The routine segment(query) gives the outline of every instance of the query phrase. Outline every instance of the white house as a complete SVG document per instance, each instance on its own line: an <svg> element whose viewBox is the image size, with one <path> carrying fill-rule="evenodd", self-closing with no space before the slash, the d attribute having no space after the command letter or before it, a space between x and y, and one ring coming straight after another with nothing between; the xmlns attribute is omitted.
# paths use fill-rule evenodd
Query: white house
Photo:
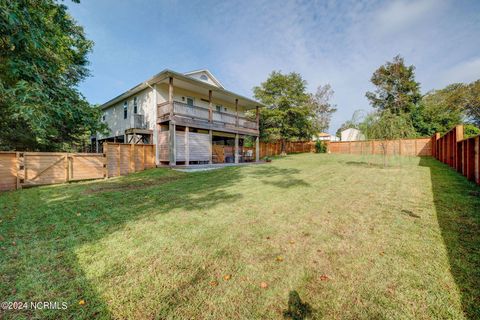
<svg viewBox="0 0 480 320"><path fill-rule="evenodd" d="M92 139L97 147L97 151L101 151L103 142L142 143L156 144L156 165L167 164L173 166L177 164L185 165L218 162L238 162L258 160L259 108L265 106L259 102L227 90L223 86L209 71L204 69L185 73L180 73L170 70L165 70L105 103L101 107L103 111L102 119L110 130L108 135L98 135ZM247 136L251 136L256 144L256 153L254 159L251 149L244 152L243 144Z"/></svg>
<svg viewBox="0 0 480 320"><path fill-rule="evenodd" d="M341 141L352 141L365 140L365 139L364 135L360 132L360 130L353 128L349 128L342 131L341 132Z"/></svg>
<svg viewBox="0 0 480 320"><path fill-rule="evenodd" d="M329 133L325 133L321 132L323 133L319 133L313 136L312 137L312 141L338 141L341 140L337 137L333 135L327 134Z"/></svg>

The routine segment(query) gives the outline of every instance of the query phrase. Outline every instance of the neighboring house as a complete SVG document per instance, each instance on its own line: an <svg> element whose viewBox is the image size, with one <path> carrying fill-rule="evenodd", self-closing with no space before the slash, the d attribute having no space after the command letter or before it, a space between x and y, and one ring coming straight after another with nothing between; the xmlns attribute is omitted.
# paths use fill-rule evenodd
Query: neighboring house
<svg viewBox="0 0 480 320"><path fill-rule="evenodd" d="M329 133L318 133L318 134L313 136L312 139L314 141L339 141L339 138L333 135L327 134Z"/></svg>
<svg viewBox="0 0 480 320"><path fill-rule="evenodd" d="M342 131L341 132L341 141L354 141L365 140L365 138L363 134L357 129L353 128L349 128Z"/></svg>
<svg viewBox="0 0 480 320"><path fill-rule="evenodd" d="M259 113L258 108L265 106L258 102L227 90L223 86L208 70L200 70L182 74L169 70L164 70L153 77L116 97L101 106L103 110L102 119L110 129L109 135L98 135L92 139L98 151L101 151L103 142L142 143L156 144L156 165L201 164L217 162L240 162L248 160L259 160ZM252 137L256 144L256 154L253 158L250 150L242 147L247 136ZM222 156L217 156L214 152L222 148ZM246 112L250 110L250 118L246 118Z"/></svg>

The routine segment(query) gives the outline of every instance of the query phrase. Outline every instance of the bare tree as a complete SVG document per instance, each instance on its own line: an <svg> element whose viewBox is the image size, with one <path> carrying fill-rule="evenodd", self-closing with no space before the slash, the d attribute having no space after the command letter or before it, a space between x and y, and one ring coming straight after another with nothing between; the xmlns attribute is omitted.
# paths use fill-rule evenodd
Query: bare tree
<svg viewBox="0 0 480 320"><path fill-rule="evenodd" d="M331 119L333 113L337 111L336 105L332 104L330 101L335 93L329 84L318 86L316 91L314 94L310 94L308 104L312 109L315 116L315 126L318 131L326 131L329 127Z"/></svg>

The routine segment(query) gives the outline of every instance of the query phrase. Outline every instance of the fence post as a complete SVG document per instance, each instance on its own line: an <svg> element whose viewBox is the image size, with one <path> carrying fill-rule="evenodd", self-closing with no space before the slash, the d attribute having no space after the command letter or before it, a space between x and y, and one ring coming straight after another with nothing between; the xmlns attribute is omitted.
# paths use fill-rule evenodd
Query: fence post
<svg viewBox="0 0 480 320"><path fill-rule="evenodd" d="M475 171L474 176L475 174L475 180L477 184L480 184L480 136L477 136L474 141L475 141Z"/></svg>
<svg viewBox="0 0 480 320"><path fill-rule="evenodd" d="M20 169L20 161L19 152L16 152L16 169L15 173L16 179L16 190L21 189L19 173Z"/></svg>
<svg viewBox="0 0 480 320"><path fill-rule="evenodd" d="M108 161L106 151L107 143L104 143L103 146L103 171L104 179L107 179L108 177L108 172L107 165Z"/></svg>

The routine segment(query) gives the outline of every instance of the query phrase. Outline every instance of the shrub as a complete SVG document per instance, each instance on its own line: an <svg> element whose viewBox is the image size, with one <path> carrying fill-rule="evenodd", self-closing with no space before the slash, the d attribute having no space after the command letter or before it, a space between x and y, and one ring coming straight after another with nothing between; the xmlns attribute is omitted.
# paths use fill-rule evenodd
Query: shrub
<svg viewBox="0 0 480 320"><path fill-rule="evenodd" d="M315 152L318 153L326 153L327 151L327 146L325 142L323 141L318 140L315 144Z"/></svg>

